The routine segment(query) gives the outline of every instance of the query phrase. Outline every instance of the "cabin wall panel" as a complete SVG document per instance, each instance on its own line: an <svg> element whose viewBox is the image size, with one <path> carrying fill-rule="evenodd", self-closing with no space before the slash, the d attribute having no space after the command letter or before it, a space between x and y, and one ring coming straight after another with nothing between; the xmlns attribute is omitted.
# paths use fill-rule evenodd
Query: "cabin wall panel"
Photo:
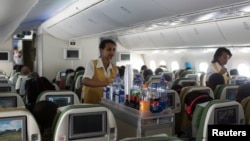
<svg viewBox="0 0 250 141"><path fill-rule="evenodd" d="M99 47L100 39L98 38L91 38L79 39L78 42L78 46L81 50L81 59L79 60L64 60L63 57L63 50L64 48L68 48L68 42L66 41L55 38L52 36L47 34L43 34L43 36L39 35L37 39L43 40L42 41L42 43L38 44L39 49L38 56L39 61L38 61L38 65L40 72L39 74L41 74L45 76L51 80L55 77L57 71L62 69L71 68L75 69L79 66L83 66L86 67L88 62L91 60L96 59L98 58L100 54ZM144 62L142 55L133 53L131 53L131 62L130 62L134 68L139 69L141 68L139 68ZM117 43L117 52L124 52L128 51L127 49L123 47L120 43ZM125 65L129 62L120 62L116 63L114 58L114 64L119 65ZM137 60L135 61L132 60Z"/></svg>
<svg viewBox="0 0 250 141"><path fill-rule="evenodd" d="M11 71L12 73L13 67L13 52L12 39L10 38L4 42L0 45L0 51L8 51L10 52L10 56L8 57L10 57L10 61L0 61L0 70L2 70L6 72L8 76L9 74L10 76Z"/></svg>
<svg viewBox="0 0 250 141"><path fill-rule="evenodd" d="M43 39L42 46L42 55L40 59L42 59L42 75L46 77L51 80L56 76L57 71L69 68L72 68L71 63L72 62L68 60L64 60L63 55L64 48L68 48L68 42L66 41L61 40L47 34L43 34L43 36L42 41Z"/></svg>

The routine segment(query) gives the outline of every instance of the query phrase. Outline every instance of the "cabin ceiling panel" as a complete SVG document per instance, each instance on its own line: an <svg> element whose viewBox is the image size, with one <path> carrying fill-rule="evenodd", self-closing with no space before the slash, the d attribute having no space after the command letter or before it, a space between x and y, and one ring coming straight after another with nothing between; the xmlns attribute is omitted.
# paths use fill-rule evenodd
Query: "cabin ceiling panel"
<svg viewBox="0 0 250 141"><path fill-rule="evenodd" d="M176 15L188 13L191 13L202 10L207 9L224 6L236 3L242 2L246 2L248 0L189 0L185 2L182 0L151 0L153 1L159 5L161 7L165 9L167 9L175 13L173 14Z"/></svg>
<svg viewBox="0 0 250 141"><path fill-rule="evenodd" d="M39 0L20 0L16 1L10 0L1 0L0 11L0 26L2 26L14 21L18 19L23 15L30 9L32 9L29 7L32 7L34 3L35 3Z"/></svg>
<svg viewBox="0 0 250 141"><path fill-rule="evenodd" d="M46 31L56 38L63 39L63 40L67 40L71 38L72 37L71 33L67 32L66 33L65 27L64 27L60 25L56 26L58 27L51 27L50 30Z"/></svg>
<svg viewBox="0 0 250 141"><path fill-rule="evenodd" d="M233 45L249 45L250 33L250 17L244 17L246 18L232 19L229 21L230 20L219 21L217 22L218 26L219 27L221 31L224 36L228 41L230 43Z"/></svg>
<svg viewBox="0 0 250 141"><path fill-rule="evenodd" d="M0 32L1 30L0 37L0 41L1 43L9 39L21 22L32 8L38 1L39 0L21 0L15 1L7 0L3 0L1 1L0 10Z"/></svg>
<svg viewBox="0 0 250 141"><path fill-rule="evenodd" d="M182 47L186 45L186 44L180 37L177 32L175 28L171 28L167 29L153 31L151 31L150 30L149 35L151 39L154 43L156 46L157 47L161 48L176 47Z"/></svg>
<svg viewBox="0 0 250 141"><path fill-rule="evenodd" d="M107 16L124 26L128 26L133 25L144 22L154 20L160 18L166 17L174 14L174 11L171 11L167 9L165 9L161 7L157 4L151 0L143 0L143 4L141 0L109 0L108 2L101 5L100 4L101 7L97 10L99 10Z"/></svg>
<svg viewBox="0 0 250 141"><path fill-rule="evenodd" d="M199 46L197 47L204 46L211 46L209 47L224 45L228 45L228 44L220 32L215 22L211 22L209 23L197 24L193 25L178 27L176 28L178 32L182 39L186 42L188 46L194 46L192 47Z"/></svg>

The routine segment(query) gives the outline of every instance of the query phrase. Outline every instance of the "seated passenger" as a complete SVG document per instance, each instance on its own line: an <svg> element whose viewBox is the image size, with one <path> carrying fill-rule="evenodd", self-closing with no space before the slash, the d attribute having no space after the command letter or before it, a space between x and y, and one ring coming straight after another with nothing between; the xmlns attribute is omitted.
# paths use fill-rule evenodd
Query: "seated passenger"
<svg viewBox="0 0 250 141"><path fill-rule="evenodd" d="M192 121L192 115L195 110L196 105L199 104L213 100L214 99L207 94L207 93L197 91L193 91L186 95L186 96L184 100L185 106L186 104L186 108L185 110L188 117L188 119ZM183 130L179 133L177 133L177 136L181 138L186 138L191 139L192 137L192 126L191 124L188 128Z"/></svg>
<svg viewBox="0 0 250 141"><path fill-rule="evenodd" d="M185 70L191 70L192 68L192 64L189 62L185 62Z"/></svg>
<svg viewBox="0 0 250 141"><path fill-rule="evenodd" d="M168 88L171 88L173 83L172 81L172 77L170 75L166 74L163 75L165 79L168 83Z"/></svg>
<svg viewBox="0 0 250 141"><path fill-rule="evenodd" d="M180 85L176 84L177 85L174 85L170 88L174 90L180 95L181 91L183 87L184 86Z"/></svg>
<svg viewBox="0 0 250 141"><path fill-rule="evenodd" d="M42 141L52 141L53 135L52 131L51 130L52 124L55 117L57 113L58 105L56 103L49 101L39 101L39 102L35 104L33 110L32 108L32 113L36 120L39 126L42 138Z"/></svg>
<svg viewBox="0 0 250 141"><path fill-rule="evenodd" d="M212 89L214 91L217 85L225 84L225 81L223 75L219 73L213 73L209 78L207 84L206 85Z"/></svg>
<svg viewBox="0 0 250 141"><path fill-rule="evenodd" d="M144 74L142 73L147 69L149 68L145 65L142 65L141 67L140 74Z"/></svg>
<svg viewBox="0 0 250 141"><path fill-rule="evenodd" d="M144 69L143 76L143 83L147 82L149 78L149 77L153 75L153 71L150 69L146 69L145 71Z"/></svg>
<svg viewBox="0 0 250 141"><path fill-rule="evenodd" d="M162 75L160 74L164 71L163 70L162 68L156 68L155 73L155 75Z"/></svg>
<svg viewBox="0 0 250 141"><path fill-rule="evenodd" d="M245 83L247 84L243 84L239 86L236 96L236 102L237 100L240 104L242 100L247 97L250 96L250 83Z"/></svg>
<svg viewBox="0 0 250 141"><path fill-rule="evenodd" d="M19 92L20 86L21 88L22 78L24 81L24 79L28 77L28 76L31 72L31 70L29 66L22 66L21 69L20 74L17 79L15 86L15 89L18 94L20 94Z"/></svg>

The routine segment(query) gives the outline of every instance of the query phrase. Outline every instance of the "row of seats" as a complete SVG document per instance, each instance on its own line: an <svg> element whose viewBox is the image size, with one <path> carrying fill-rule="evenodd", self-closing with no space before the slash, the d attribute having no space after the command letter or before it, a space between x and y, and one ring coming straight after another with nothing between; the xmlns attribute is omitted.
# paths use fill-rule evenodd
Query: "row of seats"
<svg viewBox="0 0 250 141"><path fill-rule="evenodd" d="M62 141L71 140L84 140L88 141L92 140L101 141L115 141L117 138L117 129L115 119L111 111L108 109L99 105L77 104L79 105L72 105L66 106L60 109L59 110L53 123L52 130L53 136L53 140L58 140ZM1 127L1 133L0 140L6 138L10 140L20 140L41 141L42 139L39 127L34 117L30 112L30 111L24 108L1 108L0 111L1 112L0 117L0 125L5 124L8 128ZM85 125L86 127L82 126Z"/></svg>
<svg viewBox="0 0 250 141"><path fill-rule="evenodd" d="M240 104L234 99L237 92L234 91L238 89L238 85L219 85L216 93L220 94L215 94L209 87L199 86L194 86L184 87L181 91L180 95L181 107L181 112L176 114L176 133L182 130L187 129L192 125L192 133L194 138L198 141L207 140L207 134L208 130L207 129L208 125L227 124L249 124L250 114L250 109L249 111L250 103L250 97L245 98ZM194 112L192 116L192 120L188 117L185 104L185 99L187 95L195 91L199 91L199 92L208 94L214 100L201 104L197 105ZM228 93L232 99L226 99Z"/></svg>
<svg viewBox="0 0 250 141"><path fill-rule="evenodd" d="M209 90L210 94L211 98L212 97L212 93L211 93L210 89L205 87L199 87L200 88L196 87L188 87L184 88L182 93L179 95L182 97L186 96L184 95L193 90L204 90L204 89L205 88L205 90L208 90ZM47 97L45 96L48 96L48 93L47 95L41 94L43 95L39 96L41 100L43 100ZM183 105L185 104L180 104ZM181 103L183 103L182 101Z"/></svg>

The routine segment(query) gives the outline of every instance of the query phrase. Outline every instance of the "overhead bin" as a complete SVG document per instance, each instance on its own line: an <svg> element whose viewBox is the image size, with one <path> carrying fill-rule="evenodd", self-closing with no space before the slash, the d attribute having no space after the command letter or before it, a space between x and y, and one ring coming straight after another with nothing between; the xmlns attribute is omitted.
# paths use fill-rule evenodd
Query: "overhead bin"
<svg viewBox="0 0 250 141"><path fill-rule="evenodd" d="M140 0L110 0L102 4L98 10L99 10L107 16L114 20L115 21L125 26L128 26L136 24L161 18L169 16L170 14L173 15L174 13L168 9L165 9L160 6L156 3L151 0L143 0L143 2Z"/></svg>
<svg viewBox="0 0 250 141"><path fill-rule="evenodd" d="M155 47L160 48L165 48L178 47L182 47L186 46L186 44L180 37L176 31L176 29L174 28L170 28L168 29L158 30L154 31L150 31L149 34L150 38L153 42L155 45Z"/></svg>
<svg viewBox="0 0 250 141"><path fill-rule="evenodd" d="M179 27L176 28L181 38L186 42L188 46L194 47L198 47L203 46L201 47L210 46L208 47L215 46L225 46L229 45L227 41L224 39L219 30L215 22L211 22L209 23L205 23L192 25Z"/></svg>
<svg viewBox="0 0 250 141"><path fill-rule="evenodd" d="M111 19L100 12L92 9L93 10L87 10L85 11L68 18L67 19L57 23L51 24L45 24L45 28L49 33L58 38L65 39L63 40L80 37L84 36L103 32L111 30L121 27L118 23L111 20L109 20ZM68 34L70 35L65 35Z"/></svg>
<svg viewBox="0 0 250 141"><path fill-rule="evenodd" d="M148 32L142 32L144 33L139 33L127 35L122 36L118 37L119 41L122 43L125 48L130 49L147 49L151 48L149 49L155 48L155 46L151 39L150 38L148 34Z"/></svg>
<svg viewBox="0 0 250 141"><path fill-rule="evenodd" d="M206 9L218 7L224 6L236 3L247 1L248 0L188 0L188 2L184 2L183 0L151 0L153 1L165 9L169 9L171 12L175 12L174 15L177 15L191 13L199 11Z"/></svg>
<svg viewBox="0 0 250 141"><path fill-rule="evenodd" d="M228 41L230 44L235 45L249 45L250 33L250 18L248 17L244 17L246 18L231 19L229 20L217 21L218 26L220 29L223 35Z"/></svg>

